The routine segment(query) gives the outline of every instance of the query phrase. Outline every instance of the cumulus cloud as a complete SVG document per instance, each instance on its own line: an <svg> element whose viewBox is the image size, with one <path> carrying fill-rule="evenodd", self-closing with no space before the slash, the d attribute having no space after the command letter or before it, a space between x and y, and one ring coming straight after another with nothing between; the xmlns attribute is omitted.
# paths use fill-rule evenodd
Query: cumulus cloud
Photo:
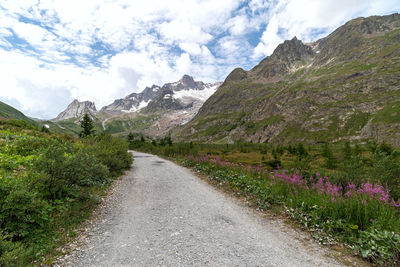
<svg viewBox="0 0 400 267"><path fill-rule="evenodd" d="M326 0L322 1L316 0L282 0L276 2L271 8L269 21L259 43L254 49L253 58L259 58L271 54L278 44L287 39L291 39L295 36L303 41L308 42L315 40L326 35L347 21L355 17L388 14L399 11L400 5L399 0L388 0L384 1L368 0ZM258 0L255 5L259 5Z"/></svg>
<svg viewBox="0 0 400 267"><path fill-rule="evenodd" d="M362 15L383 14L399 10L398 0L365 1L347 0L328 0L324 1L310 0L216 0L156 0L150 1L128 0L109 1L105 0L91 1L69 0L27 0L23 1L0 1L0 79L2 83L0 90L0 100L11 104L31 116L42 118L53 118L74 99L95 101L98 108L130 93L139 91L153 84L161 85L179 79L184 73L205 81L223 80L234 67L250 68L266 55L270 54L278 43L295 35L306 42L332 30L348 19Z"/></svg>

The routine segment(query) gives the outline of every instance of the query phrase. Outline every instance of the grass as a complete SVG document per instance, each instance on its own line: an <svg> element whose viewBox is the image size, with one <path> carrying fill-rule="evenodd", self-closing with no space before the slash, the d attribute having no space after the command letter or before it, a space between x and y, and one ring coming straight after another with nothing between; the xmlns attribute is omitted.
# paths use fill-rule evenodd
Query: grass
<svg viewBox="0 0 400 267"><path fill-rule="evenodd" d="M10 119L15 119L22 120L28 123L29 124L36 126L37 124L36 122L31 119L27 117L21 112L10 106L2 102L0 102L0 120L1 118Z"/></svg>
<svg viewBox="0 0 400 267"><path fill-rule="evenodd" d="M388 124L393 123L400 123L400 102L394 102L396 103L391 103L386 105L383 109L379 110L374 116L372 122L375 123L384 123Z"/></svg>

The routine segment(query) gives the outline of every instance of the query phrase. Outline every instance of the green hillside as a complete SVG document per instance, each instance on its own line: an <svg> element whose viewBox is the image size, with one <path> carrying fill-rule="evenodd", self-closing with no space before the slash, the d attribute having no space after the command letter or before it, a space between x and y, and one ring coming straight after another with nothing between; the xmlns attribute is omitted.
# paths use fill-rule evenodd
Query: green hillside
<svg viewBox="0 0 400 267"><path fill-rule="evenodd" d="M0 119L17 119L25 121L29 123L30 124L37 125L37 123L33 120L24 115L23 113L12 107L0 101Z"/></svg>

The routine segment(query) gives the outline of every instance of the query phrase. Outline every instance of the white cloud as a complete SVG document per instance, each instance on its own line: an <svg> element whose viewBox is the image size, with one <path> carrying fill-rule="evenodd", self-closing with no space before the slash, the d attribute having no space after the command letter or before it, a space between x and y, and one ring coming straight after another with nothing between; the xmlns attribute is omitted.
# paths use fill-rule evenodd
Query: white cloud
<svg viewBox="0 0 400 267"><path fill-rule="evenodd" d="M165 22L160 25L160 33L164 38L170 42L175 41L181 41L190 40L195 43L204 44L211 40L212 36L208 33L204 32L199 26L190 24L188 21L180 20L173 20L170 22Z"/></svg>
<svg viewBox="0 0 400 267"><path fill-rule="evenodd" d="M281 0L271 6L269 23L265 30L259 43L254 50L253 58L258 58L271 54L277 45L286 39L291 39L295 36L300 39L306 42L312 41L329 33L350 19L361 16L368 16L380 14L388 14L400 10L400 4L399 0L387 0L383 1L369 0L326 0L322 1L316 0ZM319 35L315 35L315 30L322 31ZM261 1L256 1L256 5Z"/></svg>
<svg viewBox="0 0 400 267"><path fill-rule="evenodd" d="M179 46L181 49L191 54L192 55L200 55L202 51L200 45L194 42L185 42L185 41L181 43L180 42Z"/></svg>

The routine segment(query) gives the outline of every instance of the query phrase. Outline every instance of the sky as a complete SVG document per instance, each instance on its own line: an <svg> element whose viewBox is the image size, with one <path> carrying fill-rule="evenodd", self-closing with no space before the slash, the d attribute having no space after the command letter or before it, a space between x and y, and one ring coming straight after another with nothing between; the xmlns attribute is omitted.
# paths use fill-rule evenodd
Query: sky
<svg viewBox="0 0 400 267"><path fill-rule="evenodd" d="M35 118L48 119L53 118L75 99L95 101L97 109L133 92L140 92L147 86L158 85L179 80L185 73L206 82L222 81L236 67L250 69L267 56L271 54L278 44L295 36L305 42L311 42L327 35L350 19L362 16L393 14L400 11L400 0L251 0L247 1L235 0L39 0L0 0L0 100Z"/></svg>

